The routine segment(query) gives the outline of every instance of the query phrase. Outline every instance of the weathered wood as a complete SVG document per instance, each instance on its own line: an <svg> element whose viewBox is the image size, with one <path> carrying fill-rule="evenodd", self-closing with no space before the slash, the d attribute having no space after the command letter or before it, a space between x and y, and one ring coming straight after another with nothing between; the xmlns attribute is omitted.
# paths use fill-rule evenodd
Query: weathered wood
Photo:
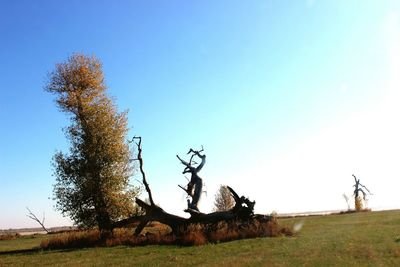
<svg viewBox="0 0 400 267"><path fill-rule="evenodd" d="M181 186L180 187L187 192L187 194L191 197L192 201L188 203L188 209L191 209L199 211L198 206L199 201L202 193L203 182L198 174L205 164L206 160L206 155L199 154L205 150L203 148L197 152L191 148L187 154L191 154L189 162L187 162L179 157L179 155L176 155L182 164L186 166L183 172L183 174L187 173L191 173L191 178L188 184L186 189ZM195 168L192 164L194 156L198 156L201 160L201 163Z"/></svg>
<svg viewBox="0 0 400 267"><path fill-rule="evenodd" d="M150 204L136 197L136 204L145 211L145 215L141 216L135 216L112 223L112 228L123 227L133 223L139 223L135 230L135 234L139 235L147 224L152 221L156 221L169 226L172 230L174 234L178 235L190 225L197 223L205 224L216 223L222 221L228 221L236 219L247 220L254 217L254 208L255 202L253 202L243 196L240 197L229 185L228 188L235 201L235 206L231 209L227 211L212 212L207 214L199 212L197 205L201 192L202 184L201 178L197 174L204 165L206 156L199 153L204 150L195 151L191 148L187 154L192 154L189 162L184 161L177 155L178 158L186 167L182 173L192 173L192 178L186 188L179 186L184 190L192 197L192 203L188 202L188 207L185 211L190 214L190 218L184 218L167 212L155 204L153 200L151 190L147 182L143 168L143 160L141 156L141 137L135 137L132 139L139 139L139 142L135 144L138 146L138 157L144 185L150 200ZM193 156L196 155L203 161L196 167L192 166ZM195 192L193 194L193 185Z"/></svg>
<svg viewBox="0 0 400 267"><path fill-rule="evenodd" d="M167 212L158 206L149 204L138 198L136 198L136 203L145 210L145 215L141 216L136 216L114 223L113 227L122 227L135 222L140 222L135 231L136 235L140 234L149 221L156 221L169 226L175 234L179 234L180 231L187 228L190 224L200 223L204 224L215 223L222 221L229 221L235 219L247 220L253 217L254 202L249 201L247 198L238 196L234 190L230 187L230 191L236 194L235 201L237 200L236 204L231 210L208 213L208 214L189 209L185 210L191 215L189 218L184 218Z"/></svg>

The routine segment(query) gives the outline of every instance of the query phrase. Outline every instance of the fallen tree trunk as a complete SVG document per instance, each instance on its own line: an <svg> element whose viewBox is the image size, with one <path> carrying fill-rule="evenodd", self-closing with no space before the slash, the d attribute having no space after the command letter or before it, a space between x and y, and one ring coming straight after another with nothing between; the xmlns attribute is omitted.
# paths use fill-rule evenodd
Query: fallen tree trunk
<svg viewBox="0 0 400 267"><path fill-rule="evenodd" d="M131 140L137 139L140 140L136 144L138 147L138 159L140 166L140 170L142 174L142 180L149 197L149 204L138 198L136 198L136 204L140 206L145 211L145 215L139 216L135 216L113 223L111 228L115 228L127 226L133 223L139 223L135 230L135 235L139 235L147 224L152 221L156 221L169 226L172 230L172 232L178 236L187 229L189 225L198 223L203 224L211 224L223 221L227 222L236 219L244 221L254 218L254 206L256 204L244 196L240 197L231 187L227 187L235 201L235 206L231 209L227 211L212 212L207 214L199 212L197 206L197 202L190 206L184 211L190 214L190 218L185 218L168 213L154 203L149 184L147 182L143 168L143 164L141 142L141 137L135 137ZM196 175L204 164L205 155L199 155L199 151L193 151L192 148L189 152L197 153L202 159L202 163L199 167L195 168L191 166L193 155L188 163L179 158L187 167L193 168Z"/></svg>
<svg viewBox="0 0 400 267"><path fill-rule="evenodd" d="M139 225L136 227L135 234L139 235L147 224L152 221L156 221L169 226L174 234L179 235L181 232L186 230L189 225L198 223L207 224L217 223L221 221L230 221L235 219L246 220L253 218L253 210L255 202L250 201L244 197L239 197L232 188L228 187L236 202L236 205L231 210L208 213L208 214L188 209L184 211L188 212L191 216L189 218L185 218L168 213L158 206L154 204L149 204L136 197L136 203L145 210L145 215L141 216L134 216L120 221L113 224L113 228L126 226L135 222L139 222Z"/></svg>

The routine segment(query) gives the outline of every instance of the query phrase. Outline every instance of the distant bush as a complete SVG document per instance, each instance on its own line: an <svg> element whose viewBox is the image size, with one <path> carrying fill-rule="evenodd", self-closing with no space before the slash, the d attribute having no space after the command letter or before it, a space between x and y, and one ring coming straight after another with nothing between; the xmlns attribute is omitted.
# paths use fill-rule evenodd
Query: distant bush
<svg viewBox="0 0 400 267"><path fill-rule="evenodd" d="M11 240L16 239L21 237L22 236L18 233L9 233L5 234L1 234L0 237L0 241L5 240Z"/></svg>
<svg viewBox="0 0 400 267"><path fill-rule="evenodd" d="M148 228L146 234L135 236L133 228L124 228L114 229L111 236L102 239L99 230L92 230L58 234L47 240L43 240L40 246L44 249L60 249L77 248L101 246L114 246L121 245L132 246L155 245L173 245L192 246L203 245L209 243L215 243L231 241L239 239L262 237L273 237L282 235L289 236L294 235L290 229L280 227L276 221L273 221L266 217L258 217L245 222L241 221L222 222L210 224L192 224L181 230L179 236L174 235L169 228L160 224L156 224L152 227Z"/></svg>

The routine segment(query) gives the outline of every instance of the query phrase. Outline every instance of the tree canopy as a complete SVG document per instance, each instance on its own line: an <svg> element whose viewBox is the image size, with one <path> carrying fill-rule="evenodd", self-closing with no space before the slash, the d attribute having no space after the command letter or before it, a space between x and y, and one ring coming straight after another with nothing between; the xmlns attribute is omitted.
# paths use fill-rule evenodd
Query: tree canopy
<svg viewBox="0 0 400 267"><path fill-rule="evenodd" d="M70 114L71 124L64 130L67 138L70 142L69 153L58 152L54 155L53 162L56 181L54 188L54 198L56 202L56 208L69 217L77 224L88 227L97 226L101 229L108 229L113 221L132 215L135 209L133 200L138 192L138 188L130 185L130 178L133 174L132 155L127 138L127 111L119 113L111 98L106 94L107 88L104 81L104 76L101 62L94 56L89 57L81 54L73 54L66 62L57 64L55 70L49 74L49 78L44 90L56 95L56 102L61 111Z"/></svg>

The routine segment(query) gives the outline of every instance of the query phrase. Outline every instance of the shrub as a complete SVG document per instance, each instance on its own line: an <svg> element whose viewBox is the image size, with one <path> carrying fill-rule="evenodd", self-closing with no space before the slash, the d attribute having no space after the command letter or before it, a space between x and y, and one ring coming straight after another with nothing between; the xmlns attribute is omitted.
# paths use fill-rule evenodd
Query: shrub
<svg viewBox="0 0 400 267"><path fill-rule="evenodd" d="M0 234L0 241L3 240L11 240L16 239L21 237L22 236L18 233L8 233L6 234Z"/></svg>

